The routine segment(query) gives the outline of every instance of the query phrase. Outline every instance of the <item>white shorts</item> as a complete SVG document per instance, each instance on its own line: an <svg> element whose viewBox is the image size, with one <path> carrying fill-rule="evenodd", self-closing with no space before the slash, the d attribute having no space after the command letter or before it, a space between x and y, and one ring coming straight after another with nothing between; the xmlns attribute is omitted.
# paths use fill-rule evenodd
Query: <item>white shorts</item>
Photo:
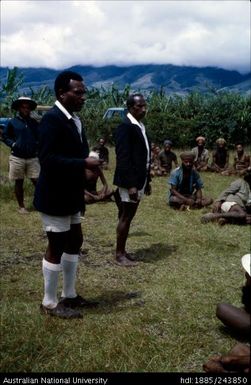
<svg viewBox="0 0 251 385"><path fill-rule="evenodd" d="M39 175L40 170L40 166L38 158L32 158L26 159L17 157L13 155L10 155L9 160L9 179L12 180L24 179L25 176L30 179L37 179Z"/></svg>
<svg viewBox="0 0 251 385"><path fill-rule="evenodd" d="M40 212L41 217L43 225L43 230L47 232L65 232L70 230L70 226L73 224L77 224L81 223L81 213L79 212L75 214L67 216L51 216Z"/></svg>
<svg viewBox="0 0 251 385"><path fill-rule="evenodd" d="M229 202L225 201L227 202L223 202L221 206L221 212L226 213L230 211L231 207L237 204L236 202Z"/></svg>
<svg viewBox="0 0 251 385"><path fill-rule="evenodd" d="M128 194L128 189L119 187L119 192L122 203L123 202L137 203L137 202L130 200L129 193ZM146 182L141 190L138 190L138 201L142 200L144 196L144 192L146 184Z"/></svg>

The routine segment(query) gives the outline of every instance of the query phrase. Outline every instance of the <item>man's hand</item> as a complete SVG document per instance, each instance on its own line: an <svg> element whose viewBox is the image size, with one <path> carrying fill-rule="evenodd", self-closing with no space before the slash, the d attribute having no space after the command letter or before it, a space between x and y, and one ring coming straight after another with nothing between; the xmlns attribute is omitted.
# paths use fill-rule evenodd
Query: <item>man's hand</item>
<svg viewBox="0 0 251 385"><path fill-rule="evenodd" d="M145 188L144 192L147 196L151 195L152 190L151 189L151 185L148 183Z"/></svg>
<svg viewBox="0 0 251 385"><path fill-rule="evenodd" d="M133 188L128 189L128 192L130 200L134 202L138 202L138 191L136 187L131 187Z"/></svg>
<svg viewBox="0 0 251 385"><path fill-rule="evenodd" d="M94 157L88 157L86 158L85 159L85 167L89 169L91 169L99 166L102 165L103 161L103 160L92 158Z"/></svg>
<svg viewBox="0 0 251 385"><path fill-rule="evenodd" d="M220 211L221 206L222 202L215 202L213 203L212 212L215 213L219 213Z"/></svg>
<svg viewBox="0 0 251 385"><path fill-rule="evenodd" d="M192 198L186 198L184 202L186 205L193 206L195 202Z"/></svg>
<svg viewBox="0 0 251 385"><path fill-rule="evenodd" d="M201 208L202 206L202 199L201 198L197 198L195 202L195 204L197 208Z"/></svg>

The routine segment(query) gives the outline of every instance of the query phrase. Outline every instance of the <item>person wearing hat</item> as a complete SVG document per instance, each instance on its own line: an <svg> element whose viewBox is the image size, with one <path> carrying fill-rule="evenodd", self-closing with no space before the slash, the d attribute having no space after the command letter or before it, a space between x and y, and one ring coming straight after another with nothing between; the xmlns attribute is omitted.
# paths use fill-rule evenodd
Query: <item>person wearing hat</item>
<svg viewBox="0 0 251 385"><path fill-rule="evenodd" d="M38 150L38 122L30 116L31 111L35 110L37 103L28 97L22 96L13 102L11 108L17 111L16 117L10 120L8 124L5 128L2 135L4 143L11 148L11 153L9 159L9 179L15 182L15 194L19 207L19 213L27 213L24 202L24 192L23 185L25 176L29 178L35 186L36 184L40 169L39 161L37 156Z"/></svg>
<svg viewBox="0 0 251 385"><path fill-rule="evenodd" d="M172 163L174 163L175 167L178 167L177 157L175 153L172 151L171 151L173 143L169 140L165 140L164 143L164 149L160 152L159 157L160 164L160 168L162 172L162 175L166 175L170 173L172 169Z"/></svg>
<svg viewBox="0 0 251 385"><path fill-rule="evenodd" d="M194 167L194 162L195 156L193 152L189 151L181 153L180 157L182 162L181 166L172 171L168 180L168 182L171 186L168 198L169 204L172 207L182 210L190 208L199 208L207 206L211 204L212 200L211 198L203 197L202 194L203 183L199 174Z"/></svg>
<svg viewBox="0 0 251 385"><path fill-rule="evenodd" d="M251 168L249 168L243 178L240 178L232 182L220 195L215 201L213 205L212 212L206 214L202 216L201 221L203 223L207 223L211 221L218 222L221 226L227 223L240 224L251 224Z"/></svg>
<svg viewBox="0 0 251 385"><path fill-rule="evenodd" d="M251 311L251 286L250 263L250 253L244 255L241 259L241 263L245 273L245 283L242 289L242 294L241 301L244 307L240 308L232 305L231 304L221 303L217 305L216 314L217 318L233 333L239 338L249 341L251 325L250 317ZM243 372L247 373L250 372L250 345L246 345L245 343L237 343L227 355L221 356L222 355L212 357L203 365L203 369L207 372Z"/></svg>
<svg viewBox="0 0 251 385"><path fill-rule="evenodd" d="M197 146L193 148L192 147L192 152L193 152L195 156L194 161L194 167L199 171L207 171L209 158L209 152L205 147L206 138L202 136L198 136L196 139Z"/></svg>
<svg viewBox="0 0 251 385"><path fill-rule="evenodd" d="M212 162L210 166L209 165L208 170L214 172L221 173L228 169L229 165L229 155L228 151L226 147L226 142L224 138L218 138L216 141L216 149L213 151L212 156Z"/></svg>

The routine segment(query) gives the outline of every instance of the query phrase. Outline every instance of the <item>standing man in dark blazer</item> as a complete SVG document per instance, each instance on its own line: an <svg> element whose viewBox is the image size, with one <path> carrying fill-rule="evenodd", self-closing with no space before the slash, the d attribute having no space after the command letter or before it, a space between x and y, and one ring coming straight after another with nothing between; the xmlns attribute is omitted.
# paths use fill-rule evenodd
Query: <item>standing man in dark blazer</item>
<svg viewBox="0 0 251 385"><path fill-rule="evenodd" d="M114 177L114 184L118 186L116 193L116 200L119 210L119 220L117 228L116 257L116 262L122 266L135 266L132 256L126 252L126 243L131 222L135 215L140 201L145 194L150 195L151 191L150 184L150 145L146 133L145 126L141 121L144 117L146 113L146 102L142 94L134 94L128 97L127 104L128 113L125 121L116 128L115 135L116 167Z"/></svg>
<svg viewBox="0 0 251 385"><path fill-rule="evenodd" d="M80 111L84 103L86 90L81 75L71 71L64 71L56 78L54 87L57 100L53 108L45 114L41 121L39 128L39 157L41 169L35 192L34 205L41 215L43 226L48 238L48 246L43 260L44 296L40 309L42 313L63 318L81 318L82 314L77 309L85 306L89 303L75 292L75 284L79 254L83 240L80 213L84 210L85 168L94 168L102 164L99 160L88 157L89 151L88 145L80 119L73 112ZM63 288L61 300L58 302L57 293L58 276L61 269L63 273Z"/></svg>

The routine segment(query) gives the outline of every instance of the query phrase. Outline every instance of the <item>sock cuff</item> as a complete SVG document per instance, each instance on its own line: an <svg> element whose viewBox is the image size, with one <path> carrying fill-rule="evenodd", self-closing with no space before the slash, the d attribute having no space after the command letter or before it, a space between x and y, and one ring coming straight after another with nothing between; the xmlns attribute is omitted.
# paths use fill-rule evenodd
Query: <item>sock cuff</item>
<svg viewBox="0 0 251 385"><path fill-rule="evenodd" d="M44 259L43 259L42 263L42 267L52 271L61 271L62 269L62 268L61 264L55 264L51 263Z"/></svg>
<svg viewBox="0 0 251 385"><path fill-rule="evenodd" d="M61 260L61 264L64 261L72 262L73 263L77 263L79 259L79 254L69 254L64 252L62 255Z"/></svg>

